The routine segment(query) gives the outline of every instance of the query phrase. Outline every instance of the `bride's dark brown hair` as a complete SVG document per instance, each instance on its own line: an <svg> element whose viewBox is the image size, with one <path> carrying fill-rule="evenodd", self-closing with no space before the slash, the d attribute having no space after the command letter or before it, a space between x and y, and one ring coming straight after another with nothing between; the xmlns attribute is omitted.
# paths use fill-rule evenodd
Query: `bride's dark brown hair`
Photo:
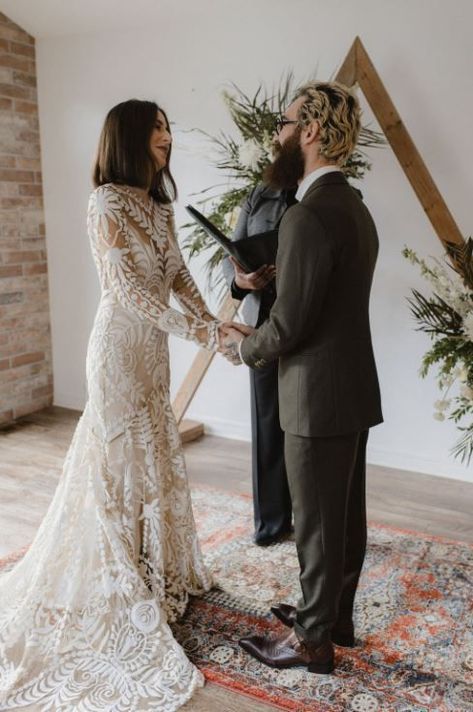
<svg viewBox="0 0 473 712"><path fill-rule="evenodd" d="M169 203L176 199L177 193L176 185L169 168L171 149L170 145L166 165L158 172L149 147L151 135L156 123L157 112L161 111L165 118L166 128L170 130L168 119L163 109L154 102L132 99L114 106L108 113L100 137L96 160L93 172L93 182L96 187L108 183L127 185L146 189L153 198L161 203Z"/></svg>

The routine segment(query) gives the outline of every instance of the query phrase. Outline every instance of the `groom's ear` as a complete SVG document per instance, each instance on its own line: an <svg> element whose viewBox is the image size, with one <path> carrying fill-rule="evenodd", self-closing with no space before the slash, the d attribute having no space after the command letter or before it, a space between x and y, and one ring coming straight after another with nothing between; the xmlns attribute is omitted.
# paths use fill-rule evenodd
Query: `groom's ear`
<svg viewBox="0 0 473 712"><path fill-rule="evenodd" d="M320 125L315 119L301 129L301 141L303 145L310 145L319 140L320 130Z"/></svg>

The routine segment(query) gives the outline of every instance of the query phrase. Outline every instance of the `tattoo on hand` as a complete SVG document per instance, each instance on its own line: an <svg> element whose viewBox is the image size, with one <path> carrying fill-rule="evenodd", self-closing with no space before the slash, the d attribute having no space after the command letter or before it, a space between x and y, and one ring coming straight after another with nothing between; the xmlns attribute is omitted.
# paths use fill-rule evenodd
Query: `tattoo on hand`
<svg viewBox="0 0 473 712"><path fill-rule="evenodd" d="M239 353L238 344L239 343L235 341L225 342L225 349L224 354L232 363L239 364L241 363L241 359Z"/></svg>

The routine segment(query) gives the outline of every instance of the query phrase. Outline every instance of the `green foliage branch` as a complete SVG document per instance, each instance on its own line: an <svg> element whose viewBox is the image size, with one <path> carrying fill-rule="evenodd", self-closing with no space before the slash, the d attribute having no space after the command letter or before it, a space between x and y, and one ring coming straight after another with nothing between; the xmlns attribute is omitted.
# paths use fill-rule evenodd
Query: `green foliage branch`
<svg viewBox="0 0 473 712"><path fill-rule="evenodd" d="M204 138L215 157L213 163L225 180L196 193L197 203L211 221L227 234L231 232L235 226L240 205L254 187L261 183L264 170L272 158L272 145L276 118L281 114L291 101L296 89L293 73L289 71L281 80L278 87L270 90L261 83L253 95L247 94L234 83L223 92L223 99L233 122L238 137L222 131L216 137L198 129L192 130ZM216 245L203 229L193 223L188 223L182 227L188 232L183 244L191 258L206 252L209 254L206 264L209 285L214 289L223 283L219 266L223 257L223 250ZM348 179L360 179L372 168L364 150L386 145L382 134L368 127L362 127L357 148L343 168Z"/></svg>
<svg viewBox="0 0 473 712"><path fill-rule="evenodd" d="M432 293L426 297L414 288L408 301L411 313L418 326L417 330L427 333L433 344L423 356L419 373L422 378L426 377L433 366L437 367L437 381L443 396L435 402L434 418L441 421L448 419L455 423L461 435L451 450L453 456L468 466L473 456L473 240L470 236L462 246L447 242L446 251L451 264L444 264L437 259L432 259L429 263L406 246L402 253L411 263L419 268L422 275L431 285Z"/></svg>

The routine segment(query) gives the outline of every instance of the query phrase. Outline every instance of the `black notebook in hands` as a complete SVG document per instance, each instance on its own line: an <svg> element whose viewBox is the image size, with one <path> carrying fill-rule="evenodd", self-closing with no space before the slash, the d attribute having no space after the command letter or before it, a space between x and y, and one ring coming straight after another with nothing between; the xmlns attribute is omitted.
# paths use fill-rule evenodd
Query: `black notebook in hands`
<svg viewBox="0 0 473 712"><path fill-rule="evenodd" d="M193 206L187 205L186 209L192 217L217 243L221 245L228 255L230 255L236 259L248 274L255 271L264 265L275 265L278 243L278 229L256 234L236 241L231 240Z"/></svg>

